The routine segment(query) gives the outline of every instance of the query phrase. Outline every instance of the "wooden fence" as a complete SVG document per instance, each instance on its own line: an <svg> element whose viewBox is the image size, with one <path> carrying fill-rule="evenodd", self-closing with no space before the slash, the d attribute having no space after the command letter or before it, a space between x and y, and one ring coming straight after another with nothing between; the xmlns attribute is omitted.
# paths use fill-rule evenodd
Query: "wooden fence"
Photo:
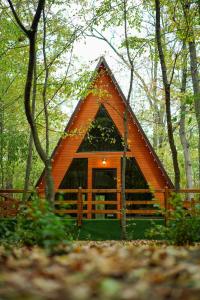
<svg viewBox="0 0 200 300"><path fill-rule="evenodd" d="M78 189L64 189L56 191L55 212L60 215L70 215L76 217L78 226L81 226L83 218L98 218L98 215L102 217L121 219L121 189L84 189L80 188ZM148 189L126 189L127 199L129 194L134 195L140 199L139 195L153 194L153 200L126 200L126 212L128 217L139 216L143 216L154 217L160 213L159 206L167 212L170 212L171 206L169 201L171 194L176 190L166 188L152 191ZM11 217L16 216L19 210L21 200L24 190L0 190L0 217ZM186 209L192 209L197 200L198 196L200 193L200 189L181 189L177 192L183 195L183 204ZM113 196L113 200L97 200L95 195L105 195L109 194ZM41 197L42 199L42 191L38 191ZM32 190L27 192L31 194Z"/></svg>

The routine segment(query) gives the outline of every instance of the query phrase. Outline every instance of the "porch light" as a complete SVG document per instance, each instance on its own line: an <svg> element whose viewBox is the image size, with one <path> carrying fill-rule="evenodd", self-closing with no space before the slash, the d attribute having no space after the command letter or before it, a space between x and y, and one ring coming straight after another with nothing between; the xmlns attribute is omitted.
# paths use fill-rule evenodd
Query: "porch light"
<svg viewBox="0 0 200 300"><path fill-rule="evenodd" d="M102 165L104 165L105 166L107 162L105 158L103 158L102 161Z"/></svg>

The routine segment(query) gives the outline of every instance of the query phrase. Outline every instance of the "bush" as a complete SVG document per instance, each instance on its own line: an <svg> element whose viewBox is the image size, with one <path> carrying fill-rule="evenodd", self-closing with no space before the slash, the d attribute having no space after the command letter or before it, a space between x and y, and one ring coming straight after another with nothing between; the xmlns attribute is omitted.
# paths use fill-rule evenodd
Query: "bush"
<svg viewBox="0 0 200 300"><path fill-rule="evenodd" d="M69 224L65 223L62 218L54 214L47 201L43 202L41 208L41 199L36 198L31 201L31 206L27 209L21 211L16 220L16 224L14 227L14 231L9 230L9 229L5 231L5 235L3 237L4 241L9 244L26 245L30 246L37 245L44 248L50 252L54 251L61 244L67 244L72 239L72 235L70 233L71 228L70 228Z"/></svg>
<svg viewBox="0 0 200 300"><path fill-rule="evenodd" d="M171 197L170 203L173 209L170 214L170 218L167 222L167 226L153 224L153 228L147 231L147 236L152 238L163 239L167 241L168 243L176 245L183 245L188 244L190 245L196 242L200 242L200 208L199 203L195 205L193 210L184 208L182 200L180 196L175 194ZM165 214L167 212L162 212Z"/></svg>

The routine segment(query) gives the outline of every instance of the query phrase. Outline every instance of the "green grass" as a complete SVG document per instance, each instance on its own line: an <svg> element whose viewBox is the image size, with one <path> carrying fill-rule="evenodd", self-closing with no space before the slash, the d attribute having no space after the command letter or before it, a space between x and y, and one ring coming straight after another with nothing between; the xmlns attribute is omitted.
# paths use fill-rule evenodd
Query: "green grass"
<svg viewBox="0 0 200 300"><path fill-rule="evenodd" d="M72 234L75 240L92 240L96 241L105 240L121 240L121 231L120 220L112 219L104 219L100 220L90 219L84 219L81 227L79 229L76 225L76 219L69 219L63 217L63 221L66 227L71 225ZM152 227L152 221L157 224L164 224L164 219L136 218L132 220L127 220L127 227L128 239L149 239L145 235L146 230ZM15 219L6 219L0 218L0 235L3 235L5 227L5 224L9 225L9 229L13 232L15 225Z"/></svg>
<svg viewBox="0 0 200 300"><path fill-rule="evenodd" d="M120 221L118 220L104 219L106 220L92 220L94 219L89 220L85 219L87 220L83 220L83 224L80 228L75 230L75 237L79 240L121 240L121 230ZM164 219L143 219L136 219L127 221L127 227L128 239L147 239L145 233L147 229L151 228L153 220L157 224L164 224Z"/></svg>

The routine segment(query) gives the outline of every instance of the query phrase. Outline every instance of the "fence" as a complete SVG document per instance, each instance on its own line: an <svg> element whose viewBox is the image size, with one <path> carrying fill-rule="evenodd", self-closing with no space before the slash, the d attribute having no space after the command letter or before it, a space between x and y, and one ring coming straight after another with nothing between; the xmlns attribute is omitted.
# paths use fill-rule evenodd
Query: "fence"
<svg viewBox="0 0 200 300"><path fill-rule="evenodd" d="M83 217L90 219L90 218L107 217L121 219L121 211L122 207L121 202L121 189L84 189L80 188L78 189L64 189L56 191L55 212L60 215L71 215L76 217L78 226L81 226ZM165 211L170 213L171 207L169 200L171 195L176 190L166 188L152 191L148 189L126 189L127 200L126 203L126 213L128 217L139 216L137 215L143 216L154 217L160 213L158 206L160 205ZM16 216L19 210L21 200L24 190L13 190L0 190L0 217L11 217ZM200 193L200 189L180 189L177 193L184 195L183 200L183 204L186 209L191 209L198 200L197 197ZM147 196L153 194L153 200L145 199L140 200L140 195ZM114 198L111 200L101 199L103 194L105 199L107 195ZM132 196L135 200L129 200ZM41 197L42 191L39 191ZM29 195L32 191L28 191ZM167 214L164 215L167 219Z"/></svg>

